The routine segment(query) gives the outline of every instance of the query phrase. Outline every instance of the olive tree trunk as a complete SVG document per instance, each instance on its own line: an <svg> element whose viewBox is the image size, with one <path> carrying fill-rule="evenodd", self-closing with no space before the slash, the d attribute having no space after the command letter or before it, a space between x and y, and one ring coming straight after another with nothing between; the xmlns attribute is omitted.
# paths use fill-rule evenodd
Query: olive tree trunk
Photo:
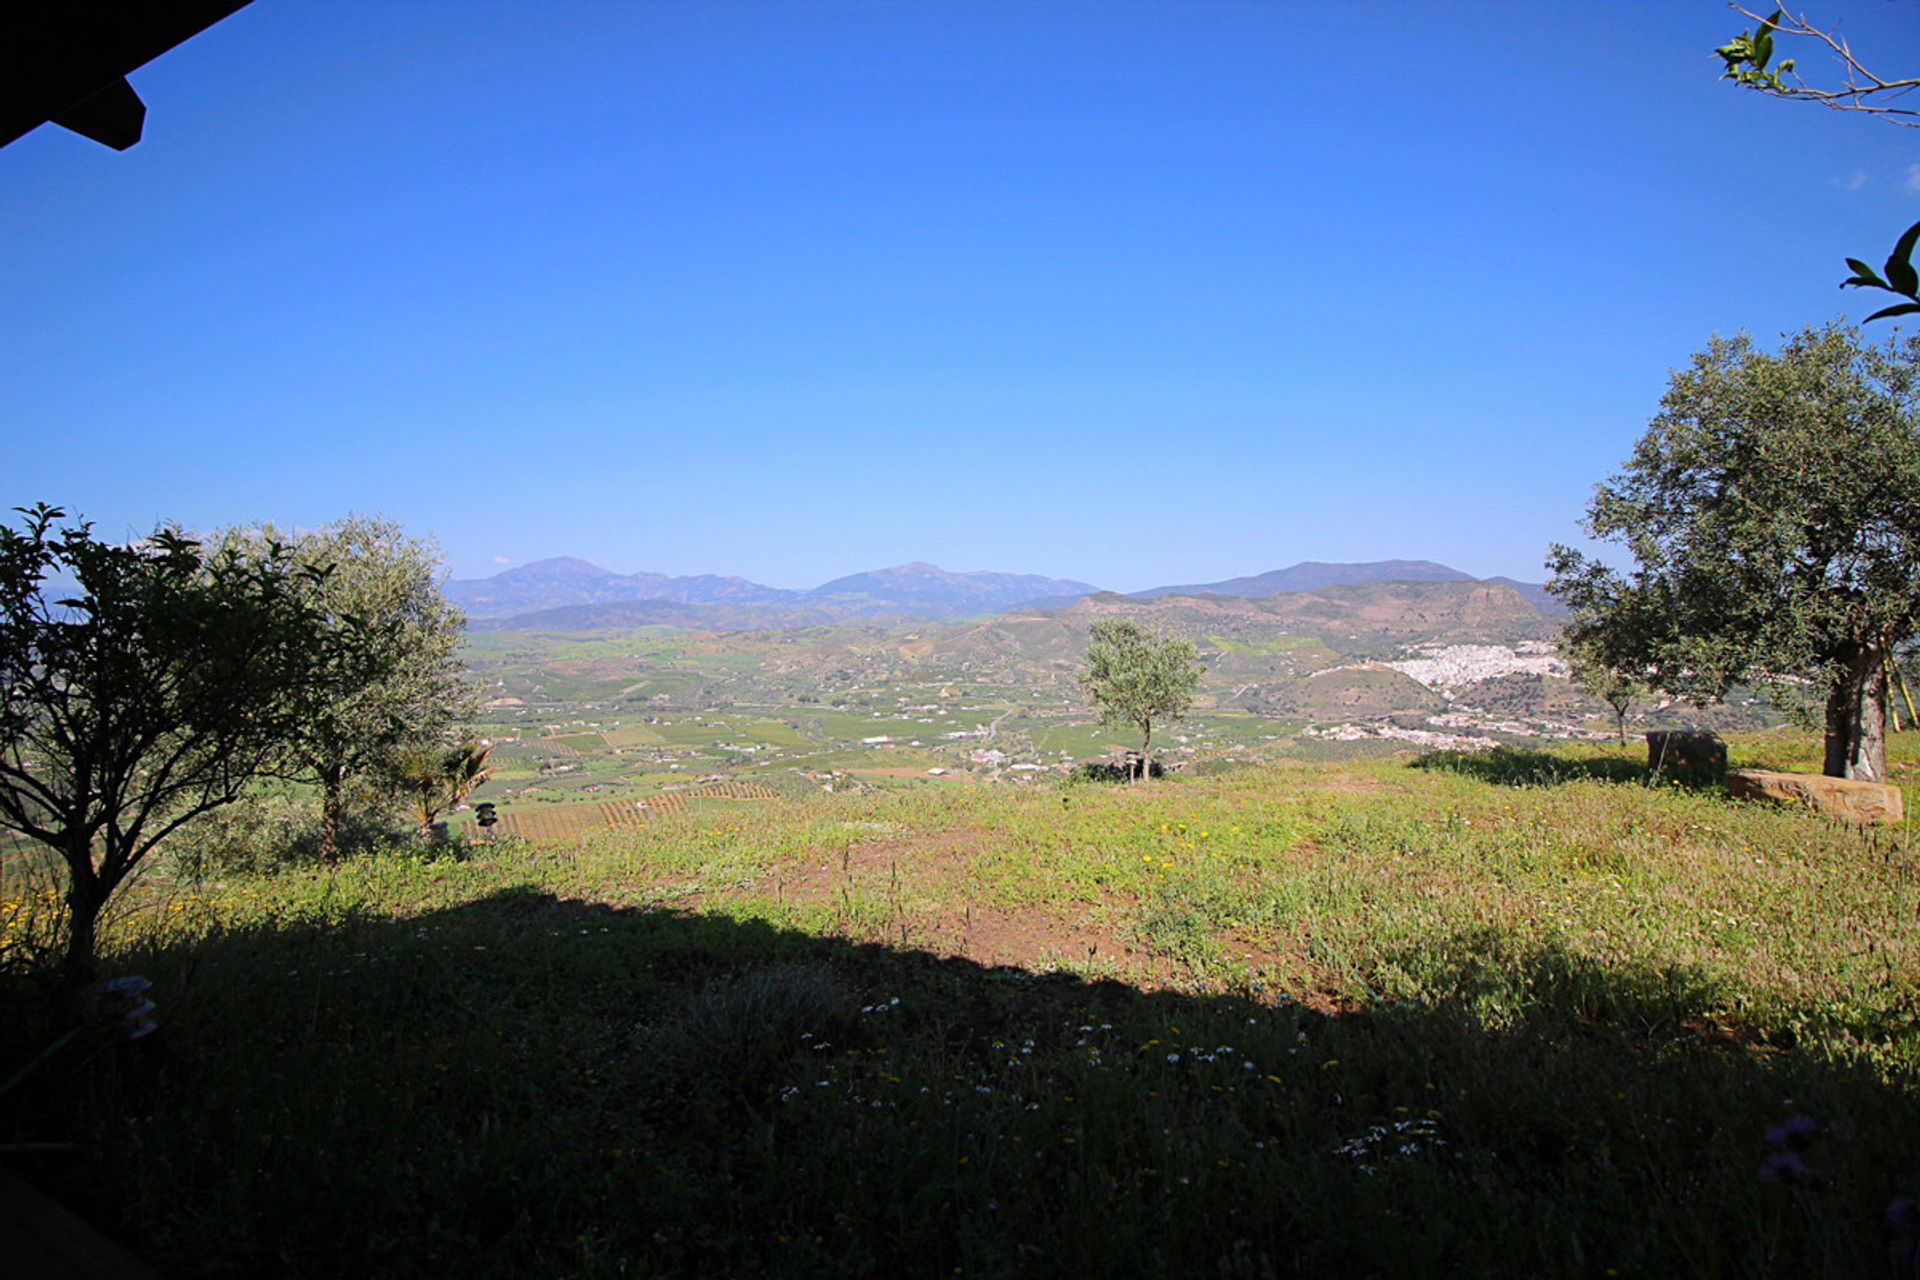
<svg viewBox="0 0 1920 1280"><path fill-rule="evenodd" d="M1826 703L1824 772L1827 776L1880 782L1885 780L1885 727L1888 690L1884 650L1876 644L1850 645L1837 656L1840 668Z"/></svg>
<svg viewBox="0 0 1920 1280"><path fill-rule="evenodd" d="M96 949L98 922L111 888L102 884L93 867L91 839L76 836L69 847L62 847L61 852L69 868L67 943L62 966L62 986L70 998L92 983L97 973Z"/></svg>
<svg viewBox="0 0 1920 1280"><path fill-rule="evenodd" d="M319 771L322 795L318 856L323 863L333 863L338 859L340 834L343 823L345 770L341 764L333 761Z"/></svg>

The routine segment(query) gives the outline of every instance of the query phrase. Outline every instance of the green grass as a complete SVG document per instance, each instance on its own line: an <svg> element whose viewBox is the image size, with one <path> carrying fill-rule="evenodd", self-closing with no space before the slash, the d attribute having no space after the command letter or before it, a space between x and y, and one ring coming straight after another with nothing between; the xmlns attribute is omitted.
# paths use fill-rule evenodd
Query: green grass
<svg viewBox="0 0 1920 1280"><path fill-rule="evenodd" d="M711 808L655 829L541 852L504 846L436 860L400 857L198 885L148 883L108 938L107 970L151 976L164 1030L154 1043L69 1051L0 1101L0 1142L78 1142L79 1151L9 1159L171 1275L1033 1275L1037 1274L1860 1275L1887 1271L1886 1202L1920 1190L1919 857L1906 830L1863 831L1648 778L1642 765L1604 748L1338 763L1291 762L1145 786L911 786ZM1762 1183L1765 1128L1797 1112L1821 1126L1805 1158L1818 1186ZM15 979L0 1024L0 1069L9 1073L57 1032ZM1762 736L1735 741L1735 763L1806 764L1809 743Z"/></svg>

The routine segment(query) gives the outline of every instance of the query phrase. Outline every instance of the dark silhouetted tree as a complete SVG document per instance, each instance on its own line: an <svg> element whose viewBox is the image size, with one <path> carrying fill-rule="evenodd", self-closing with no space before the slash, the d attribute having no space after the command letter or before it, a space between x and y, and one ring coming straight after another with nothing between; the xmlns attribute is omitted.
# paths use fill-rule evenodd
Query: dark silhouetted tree
<svg viewBox="0 0 1920 1280"><path fill-rule="evenodd" d="M285 548L267 548L257 557L211 552L176 530L164 529L130 546L100 542L85 523L62 524L64 512L44 505L22 510L22 527L0 526L0 824L49 847L65 862L68 880L65 973L70 987L92 979L99 917L113 894L159 842L189 819L236 800L255 779L283 766L299 727L302 699L316 690L328 665L325 636L309 600L322 571L297 566Z"/></svg>

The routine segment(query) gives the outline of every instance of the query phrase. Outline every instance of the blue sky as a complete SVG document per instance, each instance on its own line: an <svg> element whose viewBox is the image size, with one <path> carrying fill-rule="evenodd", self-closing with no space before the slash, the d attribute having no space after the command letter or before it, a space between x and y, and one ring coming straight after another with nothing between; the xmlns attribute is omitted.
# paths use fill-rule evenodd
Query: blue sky
<svg viewBox="0 0 1920 1280"><path fill-rule="evenodd" d="M1591 486L1627 455L1674 368L1718 330L1776 334L1879 305L1835 288L1847 253L1879 259L1920 209L1920 132L1742 93L1719 81L1711 49L1744 24L1711 0L1599 4L659 3L259 3L133 75L150 111L145 141L121 155L49 126L0 151L0 501L56 501L118 536L170 518L200 529L264 518L298 526L378 510L440 540L457 577L563 553L625 571L724 572L790 587L907 559L1078 578L1121 590L1255 573L1305 559L1435 558L1477 574L1537 578L1547 542L1572 539ZM1891 65L1920 46L1920 5L1852 0L1812 11Z"/></svg>

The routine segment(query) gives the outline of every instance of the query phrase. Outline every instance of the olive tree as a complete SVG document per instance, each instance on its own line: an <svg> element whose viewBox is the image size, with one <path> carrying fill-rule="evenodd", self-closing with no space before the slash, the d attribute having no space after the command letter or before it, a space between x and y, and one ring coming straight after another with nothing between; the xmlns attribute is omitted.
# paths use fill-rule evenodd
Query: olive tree
<svg viewBox="0 0 1920 1280"><path fill-rule="evenodd" d="M1552 548L1550 589L1570 606L1569 642L1598 647L1657 687L1702 703L1719 698L1736 680L1809 689L1823 706L1827 775L1884 780L1887 673L1892 648L1920 627L1920 411L1915 395L1920 339L1864 347L1852 328L1828 326L1793 335L1774 355L1758 350L1749 337L1715 338L1686 368L1673 373L1661 407L1621 472L1598 485L1584 524L1590 535L1622 544L1634 563L1627 575L1565 547Z"/></svg>
<svg viewBox="0 0 1920 1280"><path fill-rule="evenodd" d="M1078 679L1098 706L1102 725L1137 728L1142 734L1141 779L1151 777L1151 744L1154 725L1186 714L1204 670L1192 640L1156 635L1128 619L1098 619L1092 623L1092 637Z"/></svg>
<svg viewBox="0 0 1920 1280"><path fill-rule="evenodd" d="M0 526L0 825L54 849L65 865L68 880L65 973L70 988L91 980L99 917L114 893L160 841L192 818L237 800L253 780L280 767L299 727L301 697L314 691L329 666L326 638L310 602L321 569L298 566L285 547L267 546L258 557L210 551L178 531L164 528L129 546L100 541L85 522L63 524L65 512L43 505L21 510L22 527Z"/></svg>
<svg viewBox="0 0 1920 1280"><path fill-rule="evenodd" d="M311 605L331 640L326 680L301 719L292 757L296 776L317 784L321 802L320 857L335 859L350 787L357 783L381 786L390 776L389 762L405 745L437 738L473 709L473 683L456 656L465 618L441 590L440 552L432 540L408 536L398 523L377 517L354 515L291 538L268 526L227 531L221 542L256 557L270 547L290 544L296 564L328 567L329 571L306 579Z"/></svg>

